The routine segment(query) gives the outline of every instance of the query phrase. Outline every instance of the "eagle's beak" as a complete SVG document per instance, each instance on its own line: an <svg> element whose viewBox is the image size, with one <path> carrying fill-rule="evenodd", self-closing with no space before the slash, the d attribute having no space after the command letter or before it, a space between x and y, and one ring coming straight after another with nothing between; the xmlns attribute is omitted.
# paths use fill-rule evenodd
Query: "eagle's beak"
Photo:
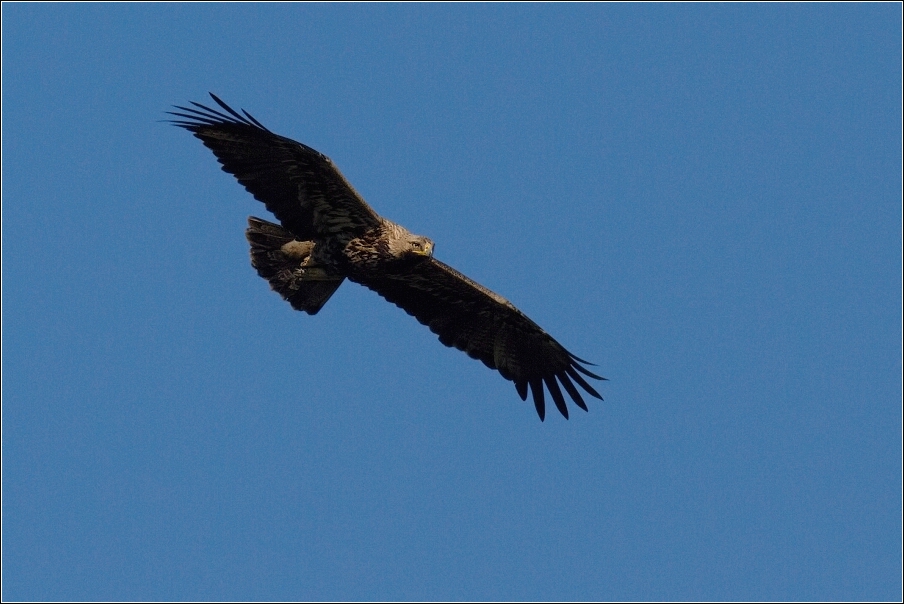
<svg viewBox="0 0 904 604"><path fill-rule="evenodd" d="M433 242L428 242L425 247L425 255L428 257L432 257L433 255L434 246Z"/></svg>

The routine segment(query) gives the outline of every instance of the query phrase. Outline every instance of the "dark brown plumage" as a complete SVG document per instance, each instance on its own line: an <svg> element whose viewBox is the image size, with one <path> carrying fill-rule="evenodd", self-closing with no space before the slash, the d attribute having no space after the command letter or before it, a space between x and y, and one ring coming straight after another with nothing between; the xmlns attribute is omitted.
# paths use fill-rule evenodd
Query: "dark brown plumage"
<svg viewBox="0 0 904 604"><path fill-rule="evenodd" d="M370 288L430 328L445 345L460 349L513 382L522 401L530 390L541 421L545 418L544 385L558 410L568 419L568 411L560 384L580 409L588 410L578 386L595 398L603 399L583 376L604 380L581 365L589 363L573 355L511 303L433 257L433 242L379 216L371 209L326 156L305 145L270 132L247 112L239 114L211 93L222 111L192 102L194 108L178 107L173 123L191 132L212 150L223 167L274 214L282 226L251 216L246 234L251 247L252 266L296 309L315 315L346 278Z"/></svg>

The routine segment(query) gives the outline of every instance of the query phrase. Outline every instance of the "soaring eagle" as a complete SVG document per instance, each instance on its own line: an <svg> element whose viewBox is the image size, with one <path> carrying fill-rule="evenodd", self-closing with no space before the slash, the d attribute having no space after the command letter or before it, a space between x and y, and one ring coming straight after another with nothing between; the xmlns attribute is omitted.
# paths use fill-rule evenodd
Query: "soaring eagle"
<svg viewBox="0 0 904 604"><path fill-rule="evenodd" d="M221 111L191 101L194 108L176 106L172 123L189 131L214 153L224 170L232 175L280 221L279 225L251 216L246 234L249 241L252 267L295 309L315 315L346 278L371 289L427 326L444 345L460 349L513 382L520 397L526 400L529 387L540 420L545 418L544 384L561 414L568 419L568 410L559 383L581 409L588 410L576 384L601 401L603 397L581 376L604 380L581 365L590 363L575 356L508 301L433 257L434 242L378 215L351 186L328 157L303 144L272 133L246 111L241 115L211 93Z"/></svg>

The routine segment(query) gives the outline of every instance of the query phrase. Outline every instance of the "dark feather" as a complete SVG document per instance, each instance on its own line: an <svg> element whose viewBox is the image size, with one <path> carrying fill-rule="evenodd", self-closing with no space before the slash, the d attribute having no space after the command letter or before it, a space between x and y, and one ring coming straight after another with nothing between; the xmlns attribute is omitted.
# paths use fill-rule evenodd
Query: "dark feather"
<svg viewBox="0 0 904 604"><path fill-rule="evenodd" d="M550 393L557 408L564 417L568 419L569 415L564 398L557 382L555 376L545 376L544 381Z"/></svg>
<svg viewBox="0 0 904 604"><path fill-rule="evenodd" d="M557 377L562 383L569 395L578 406L585 411L588 411L588 408L584 402L580 393L574 386L567 373L557 375Z"/></svg>
<svg viewBox="0 0 904 604"><path fill-rule="evenodd" d="M534 402L535 408L541 421L545 421L545 406L543 386L541 378L534 378L529 382Z"/></svg>
<svg viewBox="0 0 904 604"><path fill-rule="evenodd" d="M525 381L516 381L515 383L516 389L522 401L526 401L527 395L527 391L528 383Z"/></svg>

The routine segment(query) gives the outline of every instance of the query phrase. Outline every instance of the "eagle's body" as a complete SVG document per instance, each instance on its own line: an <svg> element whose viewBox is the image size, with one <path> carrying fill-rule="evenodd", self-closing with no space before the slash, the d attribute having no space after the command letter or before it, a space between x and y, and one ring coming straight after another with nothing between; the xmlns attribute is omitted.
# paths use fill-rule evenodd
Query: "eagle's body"
<svg viewBox="0 0 904 604"><path fill-rule="evenodd" d="M445 345L459 348L513 382L524 401L529 387L540 419L545 418L544 383L561 414L569 416L559 382L579 407L588 410L574 382L591 395L601 398L580 374L603 380L580 365L586 362L573 355L505 299L432 257L434 242L380 216L367 205L326 156L298 142L271 133L246 112L242 116L211 94L225 113L192 102L197 109L179 107L174 123L190 131L214 152L226 172L230 173L281 222L281 226L251 216L246 234L251 246L252 266L296 309L315 315L346 278L372 289L428 326Z"/></svg>

